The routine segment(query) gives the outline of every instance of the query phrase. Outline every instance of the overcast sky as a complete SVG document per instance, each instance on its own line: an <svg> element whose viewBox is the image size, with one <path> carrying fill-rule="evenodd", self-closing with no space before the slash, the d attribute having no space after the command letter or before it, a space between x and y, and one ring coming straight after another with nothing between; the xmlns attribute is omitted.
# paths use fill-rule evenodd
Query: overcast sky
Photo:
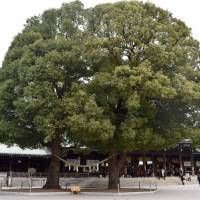
<svg viewBox="0 0 200 200"><path fill-rule="evenodd" d="M31 16L40 14L45 10L51 8L56 8L60 7L62 3L70 1L68 0L2 0L0 3L0 67L2 61L9 46L14 36L22 30L27 18L31 17ZM199 13L200 5L200 0L148 0L154 3L158 6L168 10L173 13L174 16L179 18L185 22L188 26L192 28L193 37L200 40L200 11ZM100 3L109 2L115 2L120 0L82 0L82 1L86 7L90 7Z"/></svg>

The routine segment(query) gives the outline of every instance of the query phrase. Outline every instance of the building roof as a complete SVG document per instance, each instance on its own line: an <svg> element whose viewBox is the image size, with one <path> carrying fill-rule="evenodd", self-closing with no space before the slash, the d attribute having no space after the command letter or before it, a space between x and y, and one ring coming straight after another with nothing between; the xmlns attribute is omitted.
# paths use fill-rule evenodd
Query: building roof
<svg viewBox="0 0 200 200"><path fill-rule="evenodd" d="M51 152L47 149L29 149L27 148L23 149L16 145L10 146L8 146L4 144L0 144L0 155L21 155L38 156L47 156L51 155Z"/></svg>

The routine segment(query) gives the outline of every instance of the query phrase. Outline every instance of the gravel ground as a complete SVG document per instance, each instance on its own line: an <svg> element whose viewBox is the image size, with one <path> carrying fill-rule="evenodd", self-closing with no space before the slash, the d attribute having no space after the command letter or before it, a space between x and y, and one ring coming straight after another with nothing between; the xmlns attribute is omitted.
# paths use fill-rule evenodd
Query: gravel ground
<svg viewBox="0 0 200 200"><path fill-rule="evenodd" d="M105 194L103 195L79 195L59 194L46 194L40 195L36 194L30 195L11 194L7 195L0 192L0 200L196 200L200 199L200 186L198 185L186 185L182 186L164 186L159 188L159 191L153 194L149 194L127 195L120 196L116 194L112 195Z"/></svg>

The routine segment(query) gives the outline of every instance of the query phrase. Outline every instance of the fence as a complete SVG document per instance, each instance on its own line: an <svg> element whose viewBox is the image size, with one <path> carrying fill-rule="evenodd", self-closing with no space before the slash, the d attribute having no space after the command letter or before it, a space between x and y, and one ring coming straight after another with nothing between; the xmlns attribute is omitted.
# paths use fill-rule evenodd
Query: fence
<svg viewBox="0 0 200 200"><path fill-rule="evenodd" d="M8 177L7 174L0 173L0 189L5 188L5 187L21 189L26 188L30 189L30 191L34 188L41 188L45 185L46 181L46 178L44 173L33 173L33 175L31 175L27 173L23 173L19 172L21 173L12 173L13 177ZM107 188L108 180L108 178L103 178L91 177L90 178L88 173L79 173L79 177L73 177L74 173L71 173L66 175L66 173L62 173L60 179L59 184L60 182L60 187L64 189L68 188L72 185L80 185L81 188ZM123 188L129 188L148 189L153 190L157 189L157 184L154 179L144 178L140 179L134 178L121 178L121 182L120 187Z"/></svg>

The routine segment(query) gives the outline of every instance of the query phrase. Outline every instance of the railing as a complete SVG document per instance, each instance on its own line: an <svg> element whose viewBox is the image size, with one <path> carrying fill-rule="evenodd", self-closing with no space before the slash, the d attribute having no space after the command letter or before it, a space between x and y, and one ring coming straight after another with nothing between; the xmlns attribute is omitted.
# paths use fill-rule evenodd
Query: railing
<svg viewBox="0 0 200 200"><path fill-rule="evenodd" d="M14 177L18 177L22 178L23 177L27 177L27 178L31 176L33 178L37 178L46 177L46 173L37 172L33 173L23 172L12 172L11 171L10 176Z"/></svg>
<svg viewBox="0 0 200 200"><path fill-rule="evenodd" d="M27 178L31 176L33 178L44 178L48 175L46 173L38 172L33 173L23 172L7 172L9 173L4 172L0 172L0 177L5 177L9 176L15 178L19 177L20 178ZM62 178L73 177L100 177L101 173L97 172L62 172L64 173L60 173L60 177Z"/></svg>
<svg viewBox="0 0 200 200"><path fill-rule="evenodd" d="M0 180L0 190L3 189L7 188L24 189L29 189L30 193L32 190L32 188L43 188L46 182L46 178L31 178L33 177L26 178L22 177L21 179L17 177L18 178L12 178L10 184L6 184L3 180ZM87 178L80 180L75 178L69 179L65 178L67 179L60 179L60 187L64 189L65 189L72 185L80 185L80 187L85 188L89 187L89 188L93 187L94 188L105 188L107 185L107 179L101 179L101 180L97 178L95 179L91 179L87 180ZM147 189L151 191L153 191L157 190L157 184L155 180L148 180L142 179L138 180L133 178L134 179L127 179L121 180L121 184L122 188L135 188L140 190ZM128 180L132 180L131 182Z"/></svg>

